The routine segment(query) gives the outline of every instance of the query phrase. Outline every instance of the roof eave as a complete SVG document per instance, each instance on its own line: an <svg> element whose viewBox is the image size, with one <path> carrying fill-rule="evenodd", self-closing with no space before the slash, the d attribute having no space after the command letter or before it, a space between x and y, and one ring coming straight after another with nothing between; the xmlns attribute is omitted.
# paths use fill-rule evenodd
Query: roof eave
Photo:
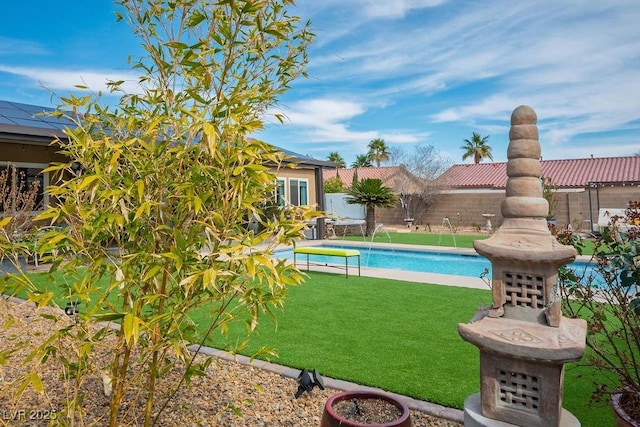
<svg viewBox="0 0 640 427"><path fill-rule="evenodd" d="M0 139L10 142L22 143L27 142L49 144L56 138L67 139L67 137L62 130L17 125L7 124L0 124Z"/></svg>

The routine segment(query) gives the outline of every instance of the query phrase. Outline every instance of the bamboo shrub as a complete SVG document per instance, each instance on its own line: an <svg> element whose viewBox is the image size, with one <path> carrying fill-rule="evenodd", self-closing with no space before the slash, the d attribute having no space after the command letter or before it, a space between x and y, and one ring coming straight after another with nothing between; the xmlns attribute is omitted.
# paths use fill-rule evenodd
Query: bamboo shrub
<svg viewBox="0 0 640 427"><path fill-rule="evenodd" d="M79 302L76 324L58 328L31 358L47 363L47 357L59 356L70 388L64 410L59 413L69 425L88 422L81 405L85 396L82 386L88 376L102 375L110 395L110 406L100 425L155 424L169 402L156 400L158 380L177 364L185 366L181 380L168 392L169 398L193 377L204 373L208 362L196 363L195 355L185 349L190 343L203 344L214 331L226 332L229 322L243 320L249 333L257 327L262 315L275 316L284 303L287 287L299 284L304 277L294 266L270 257L277 244L291 245L313 214L309 209L295 207L266 216L262 208L274 196L276 177L270 168L285 167L286 159L273 147L249 136L263 127L264 115L294 79L304 74L307 46L313 38L307 26L289 13L293 0L237 1L133 0L117 2L121 8L118 19L130 24L146 55L133 62L133 69L140 72L140 93L124 93L123 82L110 82L112 93L121 95L118 105L105 105L98 94L64 96L55 114L72 120L75 126L66 130L67 139L57 141L70 162L52 166L49 171L70 177L47 189L59 202L40 215L38 219L64 225L60 231L52 230L43 236L41 244L56 248L49 274L63 272L67 280L61 285L70 302ZM198 332L188 313L204 306L212 313L204 334ZM30 288L30 300L42 305L51 302L51 293L34 292L26 279L8 290L13 293ZM93 353L108 351L108 364L97 366L91 361ZM37 376L27 375L18 388L37 385ZM62 349L55 346L63 339L75 343ZM99 321L119 323L116 330ZM248 227L249 222L259 222L259 230ZM139 415L134 408L144 407Z"/></svg>

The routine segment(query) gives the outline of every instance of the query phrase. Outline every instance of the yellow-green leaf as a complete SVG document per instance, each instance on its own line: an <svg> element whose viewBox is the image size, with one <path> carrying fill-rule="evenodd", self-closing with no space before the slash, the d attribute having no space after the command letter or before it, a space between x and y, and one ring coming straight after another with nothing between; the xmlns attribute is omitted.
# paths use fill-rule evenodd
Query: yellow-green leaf
<svg viewBox="0 0 640 427"><path fill-rule="evenodd" d="M212 155L214 154L217 147L217 136L215 127L209 123L204 123L203 130L210 153Z"/></svg>
<svg viewBox="0 0 640 427"><path fill-rule="evenodd" d="M155 265L149 269L145 275L143 279L143 281L147 281L151 278L155 276L161 271L162 267L163 266L157 265Z"/></svg>
<svg viewBox="0 0 640 427"><path fill-rule="evenodd" d="M135 345L139 337L139 333L140 319L131 312L126 314L124 318L122 323L124 336L125 340L129 342L131 345Z"/></svg>
<svg viewBox="0 0 640 427"><path fill-rule="evenodd" d="M191 284L197 279L197 275L190 275L181 280L179 284L180 287L190 287Z"/></svg>
<svg viewBox="0 0 640 427"><path fill-rule="evenodd" d="M144 193L145 184L144 186L144 181L140 179L141 180L137 180L136 185L137 185L138 199L140 203L143 199Z"/></svg>
<svg viewBox="0 0 640 427"><path fill-rule="evenodd" d="M253 257L249 257L246 262L246 264L247 270L250 276L253 277L255 276L255 261Z"/></svg>
<svg viewBox="0 0 640 427"><path fill-rule="evenodd" d="M255 261L259 262L261 264L270 268L273 268L273 263L271 258L261 255L255 255L254 257Z"/></svg>
<svg viewBox="0 0 640 427"><path fill-rule="evenodd" d="M200 212L202 205L202 199L198 196L196 195L194 198L194 210L196 214Z"/></svg>
<svg viewBox="0 0 640 427"><path fill-rule="evenodd" d="M79 191L81 191L86 188L99 179L100 178L96 175L88 175L83 178L77 189Z"/></svg>
<svg viewBox="0 0 640 427"><path fill-rule="evenodd" d="M12 217L8 216L0 220L0 228L3 228L11 221Z"/></svg>
<svg viewBox="0 0 640 427"><path fill-rule="evenodd" d="M6 322L2 325L1 329L6 329L8 328L15 323L15 318L12 316L8 318Z"/></svg>
<svg viewBox="0 0 640 427"><path fill-rule="evenodd" d="M134 218L134 220L136 220L142 216L147 210L149 202L145 202L141 204L136 211Z"/></svg>
<svg viewBox="0 0 640 427"><path fill-rule="evenodd" d="M93 318L97 321L108 322L121 319L123 318L123 314L119 313L107 313L105 314L98 314Z"/></svg>
<svg viewBox="0 0 640 427"><path fill-rule="evenodd" d="M217 276L217 271L214 269L210 268L210 269L205 270L203 274L203 283L206 287L207 286L211 284L214 284Z"/></svg>
<svg viewBox="0 0 640 427"><path fill-rule="evenodd" d="M33 372L29 374L29 381L34 388L38 393L43 393L44 389L43 385L40 378L38 374L34 372Z"/></svg>

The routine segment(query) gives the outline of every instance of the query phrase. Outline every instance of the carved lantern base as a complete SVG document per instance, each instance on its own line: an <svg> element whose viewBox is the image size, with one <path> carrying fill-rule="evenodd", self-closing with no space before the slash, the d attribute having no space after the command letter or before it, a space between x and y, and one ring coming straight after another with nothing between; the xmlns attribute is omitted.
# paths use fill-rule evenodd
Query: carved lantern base
<svg viewBox="0 0 640 427"><path fill-rule="evenodd" d="M481 413L481 403L480 392L467 397L464 404L464 427L515 427L525 425L521 422L514 424L485 417ZM562 409L561 413L559 427L579 427L580 423L576 417L565 409Z"/></svg>

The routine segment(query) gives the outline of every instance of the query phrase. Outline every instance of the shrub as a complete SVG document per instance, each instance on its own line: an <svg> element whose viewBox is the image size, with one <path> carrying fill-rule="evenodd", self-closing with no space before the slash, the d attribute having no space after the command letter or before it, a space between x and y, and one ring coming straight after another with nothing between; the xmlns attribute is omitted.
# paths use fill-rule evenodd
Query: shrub
<svg viewBox="0 0 640 427"><path fill-rule="evenodd" d="M640 204L634 201L627 210L624 218L613 217L611 226L606 229L596 242L593 260L594 268L592 273L580 275L571 270L564 269L561 274L565 310L569 315L586 319L588 323L587 345L590 350L587 355L587 365L607 377L607 382L597 385L593 396L593 400L600 400L614 392L625 391L629 393L629 408L635 408L635 420L640 419L640 331L640 229L634 222L640 212ZM566 231L562 237L568 243L572 243L580 249L580 242L575 236ZM633 219L631 224L625 218Z"/></svg>

